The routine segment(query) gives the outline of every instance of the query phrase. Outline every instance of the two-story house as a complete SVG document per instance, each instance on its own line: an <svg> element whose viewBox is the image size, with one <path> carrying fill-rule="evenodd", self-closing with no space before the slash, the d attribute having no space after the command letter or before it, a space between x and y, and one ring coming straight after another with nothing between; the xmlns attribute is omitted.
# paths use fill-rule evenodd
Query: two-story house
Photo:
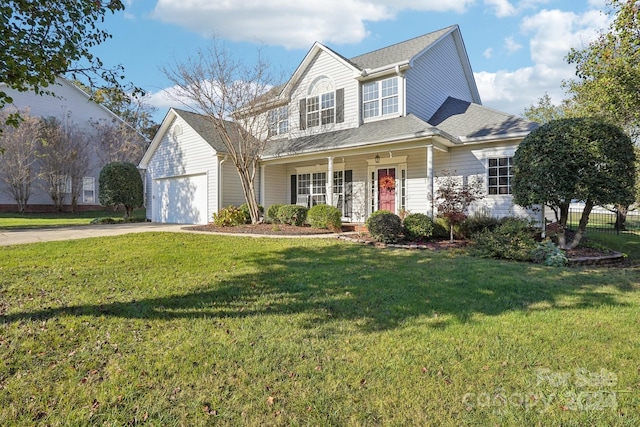
<svg viewBox="0 0 640 427"><path fill-rule="evenodd" d="M519 143L536 125L520 118L483 107L458 25L450 27L353 58L347 59L320 43L315 43L286 84L281 87L273 109L268 112L271 140L261 160L258 193L265 208L273 204L294 203L310 206L320 203L331 204L341 209L344 221L363 222L374 211L381 209L436 214L437 176L452 174L464 180L480 176L485 182L487 196L474 207L496 216L527 213L511 203L511 159ZM202 116L181 110L171 109L139 166L146 171L148 218L158 222L205 223L222 207L245 202L234 166L225 160L224 147Z"/></svg>
<svg viewBox="0 0 640 427"><path fill-rule="evenodd" d="M21 92L10 88L5 83L0 83L0 89L12 97L12 102L5 107L8 111L28 111L29 116L41 118L54 118L63 123L69 123L78 128L86 140L87 146L86 172L82 178L76 210L91 210L104 208L99 203L98 185L99 175L105 162L99 152L100 148L97 139L96 123L111 124L115 126L127 125L122 119L106 107L93 101L91 96L72 82L62 77L58 77L55 83L46 89L52 93L40 94L30 91ZM54 211L55 207L50 195L49 183L38 175L40 170L37 161L31 172L32 179L26 211ZM16 212L18 208L15 199L0 181L0 211ZM63 189L65 211L70 208L71 185L68 178ZM0 154L0 168L6 167ZM145 138L140 136L141 141Z"/></svg>

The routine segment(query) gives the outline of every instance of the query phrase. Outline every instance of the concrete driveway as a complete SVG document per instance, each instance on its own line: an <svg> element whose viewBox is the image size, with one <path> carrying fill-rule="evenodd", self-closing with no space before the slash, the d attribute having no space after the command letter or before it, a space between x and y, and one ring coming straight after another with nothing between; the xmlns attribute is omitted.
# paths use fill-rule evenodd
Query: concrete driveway
<svg viewBox="0 0 640 427"><path fill-rule="evenodd" d="M0 230L0 246L4 246L29 243L79 239L92 237L113 236L131 233L148 232L193 232L181 229L186 225L178 224L167 224L144 222L139 223L115 224L93 225L87 225L53 228L24 229L16 230Z"/></svg>

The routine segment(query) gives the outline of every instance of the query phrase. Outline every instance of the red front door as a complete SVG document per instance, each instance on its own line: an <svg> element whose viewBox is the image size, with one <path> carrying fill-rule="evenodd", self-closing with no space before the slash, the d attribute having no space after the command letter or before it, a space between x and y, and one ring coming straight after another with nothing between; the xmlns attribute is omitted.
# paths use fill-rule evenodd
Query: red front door
<svg viewBox="0 0 640 427"><path fill-rule="evenodd" d="M378 210L387 210L395 214L396 185L395 184L395 168L387 168L383 169L378 169Z"/></svg>

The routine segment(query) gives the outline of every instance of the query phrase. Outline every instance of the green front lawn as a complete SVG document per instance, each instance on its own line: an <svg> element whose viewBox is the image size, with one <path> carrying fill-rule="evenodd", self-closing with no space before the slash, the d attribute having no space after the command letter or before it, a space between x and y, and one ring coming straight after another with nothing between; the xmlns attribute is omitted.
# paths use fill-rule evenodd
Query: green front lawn
<svg viewBox="0 0 640 427"><path fill-rule="evenodd" d="M108 217L119 219L123 218L125 212L121 209L118 210L108 209L107 210L93 211L53 213L4 213L0 212L0 230L40 228L45 227L58 227L90 224L93 219ZM142 221L145 217L145 209L135 209L131 218Z"/></svg>
<svg viewBox="0 0 640 427"><path fill-rule="evenodd" d="M640 354L640 274L639 268L582 270L472 258L455 252L383 250L325 239L271 239L164 233L147 233L116 237L2 247L0 257L0 425L260 425L640 425Z"/></svg>

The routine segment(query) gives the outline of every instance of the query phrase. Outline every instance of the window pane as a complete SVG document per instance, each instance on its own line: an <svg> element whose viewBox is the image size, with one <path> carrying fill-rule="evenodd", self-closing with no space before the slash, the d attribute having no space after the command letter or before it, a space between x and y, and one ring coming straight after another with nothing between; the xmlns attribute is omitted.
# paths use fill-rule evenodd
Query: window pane
<svg viewBox="0 0 640 427"><path fill-rule="evenodd" d="M383 115L395 113L398 111L398 98L396 97L390 97L392 98L383 99L382 102L382 113Z"/></svg>
<svg viewBox="0 0 640 427"><path fill-rule="evenodd" d="M369 83L364 85L363 88L363 99L365 102L373 100L375 100L379 97L378 92L378 86L377 82L373 82L375 83Z"/></svg>
<svg viewBox="0 0 640 427"><path fill-rule="evenodd" d="M384 80L381 82L382 90L382 97L387 97L395 95L397 95L398 91L398 84L397 77L395 77L391 79Z"/></svg>
<svg viewBox="0 0 640 427"><path fill-rule="evenodd" d="M310 174L299 174L298 177L297 181L298 187L298 195L306 195L310 194L310 185L311 181L310 178Z"/></svg>
<svg viewBox="0 0 640 427"><path fill-rule="evenodd" d="M334 96L334 92L330 92L332 93L327 93L322 95L322 100L321 104L322 104L321 108L323 109L332 108L334 107L334 100L335 100Z"/></svg>

